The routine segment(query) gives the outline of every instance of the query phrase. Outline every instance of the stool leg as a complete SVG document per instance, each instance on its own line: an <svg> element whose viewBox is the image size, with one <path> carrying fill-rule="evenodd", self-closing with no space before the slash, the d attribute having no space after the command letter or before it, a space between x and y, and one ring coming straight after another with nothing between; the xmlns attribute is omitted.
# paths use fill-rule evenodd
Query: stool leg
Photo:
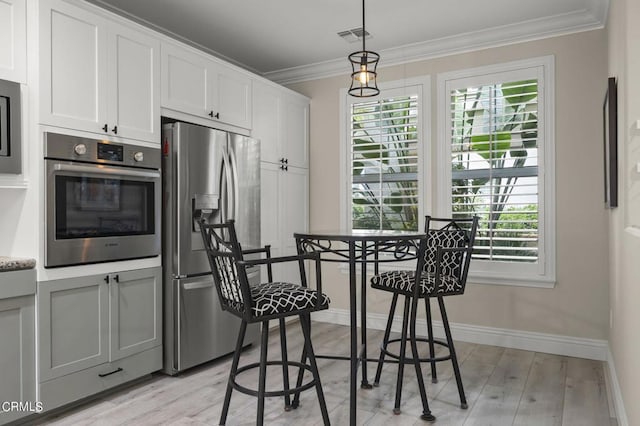
<svg viewBox="0 0 640 426"><path fill-rule="evenodd" d="M380 376L381 378L382 369L384 361L386 355L384 351L387 347L389 338L398 298L398 293L394 293L393 296L384 335L381 346L381 351L379 357L378 363L373 385L375 386L379 386Z"/></svg>
<svg viewBox="0 0 640 426"><path fill-rule="evenodd" d="M232 391L233 389L232 384L235 380L237 370L247 326L247 321L242 320L239 332L235 351L233 357L232 364L229 376L223 407L219 424L221 425L225 425L231 398Z"/></svg>
<svg viewBox="0 0 640 426"><path fill-rule="evenodd" d="M436 369L435 352L435 348L433 331L432 318L430 304L430 300L429 296L424 298L425 305L429 346L432 381L433 384L438 382Z"/></svg>
<svg viewBox="0 0 640 426"><path fill-rule="evenodd" d="M403 319L401 335L400 346L398 369L395 400L395 405L393 410L394 414L400 414L401 410L400 407L403 378L405 359L407 333L409 314L410 302L411 298L409 296L405 296L405 303L403 313Z"/></svg>
<svg viewBox="0 0 640 426"><path fill-rule="evenodd" d="M266 382L267 353L268 337L268 332L269 328L268 325L269 321L262 321L262 332L261 341L260 360L259 373L258 396L257 394L258 402L256 425L261 426L263 425L264 411L265 400Z"/></svg>
<svg viewBox="0 0 640 426"><path fill-rule="evenodd" d="M465 395L457 358L451 333L444 303L442 296L438 297L438 301L440 309L442 321L444 326L447 342L452 362L457 385L461 403L461 408L464 409L468 408L467 401Z"/></svg>
<svg viewBox="0 0 640 426"><path fill-rule="evenodd" d="M299 370L298 375L296 382L296 387L298 388L302 385L305 369L301 367ZM294 409L298 408L299 404L300 393L299 391L294 393L294 397L291 403L291 408ZM307 352L306 345L303 344L303 348L300 363L302 364L306 364L307 356ZM309 323L310 321L310 315L309 317Z"/></svg>
<svg viewBox="0 0 640 426"><path fill-rule="evenodd" d="M412 352L412 358L414 365L423 408L423 413L421 416L421 420L435 421L435 417L432 415L428 405L426 391L422 374L419 355L417 346L416 333L416 319L417 315L418 299L414 297L412 300L410 326L410 340Z"/></svg>
<svg viewBox="0 0 640 426"><path fill-rule="evenodd" d="M324 425L330 425L328 413L319 374L315 356L312 345L310 327L310 314L300 314L300 320L305 341L304 344L308 357L314 381L322 415Z"/></svg>
<svg viewBox="0 0 640 426"><path fill-rule="evenodd" d="M284 390L287 391L290 389L289 379L288 364L287 350L286 335L286 327L284 318L280 318L279 321L280 334L281 348L281 353L283 365L283 378ZM289 393L284 395L285 405L284 410L289 412L291 409L290 397Z"/></svg>

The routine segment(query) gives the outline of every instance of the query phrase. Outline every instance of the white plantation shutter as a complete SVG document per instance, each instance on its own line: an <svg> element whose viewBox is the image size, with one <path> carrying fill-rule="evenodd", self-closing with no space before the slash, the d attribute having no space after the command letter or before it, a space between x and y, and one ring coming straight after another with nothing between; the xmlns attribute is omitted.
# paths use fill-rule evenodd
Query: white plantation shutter
<svg viewBox="0 0 640 426"><path fill-rule="evenodd" d="M472 213L480 216L480 225L473 254L478 259L517 262L537 262L539 237L538 230L538 110L538 83L536 79L525 80L451 89L451 144L452 188L451 203L454 216L467 216Z"/></svg>
<svg viewBox="0 0 640 426"><path fill-rule="evenodd" d="M439 74L439 102L443 112L440 116L441 138L439 168L443 183L439 203L441 214L449 212L455 217L479 216L480 220L470 270L471 277L479 282L532 283L551 283L555 281L555 243L553 125L553 57L545 57L497 65Z"/></svg>
<svg viewBox="0 0 640 426"><path fill-rule="evenodd" d="M351 221L353 229L380 229L417 230L422 220L418 215L419 198L418 193L418 94L389 97L380 97L375 100L354 102L350 104L349 134L351 181Z"/></svg>

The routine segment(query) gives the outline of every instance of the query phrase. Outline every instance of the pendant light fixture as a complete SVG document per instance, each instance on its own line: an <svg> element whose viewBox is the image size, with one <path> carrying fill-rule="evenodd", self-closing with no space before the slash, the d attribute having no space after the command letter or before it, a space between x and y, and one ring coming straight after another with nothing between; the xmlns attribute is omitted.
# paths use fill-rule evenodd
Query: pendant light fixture
<svg viewBox="0 0 640 426"><path fill-rule="evenodd" d="M380 91L377 86L377 76L376 69L380 56L376 53L371 51L367 51L365 42L367 33L365 29L365 0L362 0L362 50L352 53L348 57L352 67L351 80L351 86L348 92L351 96L358 97L369 97L378 95Z"/></svg>

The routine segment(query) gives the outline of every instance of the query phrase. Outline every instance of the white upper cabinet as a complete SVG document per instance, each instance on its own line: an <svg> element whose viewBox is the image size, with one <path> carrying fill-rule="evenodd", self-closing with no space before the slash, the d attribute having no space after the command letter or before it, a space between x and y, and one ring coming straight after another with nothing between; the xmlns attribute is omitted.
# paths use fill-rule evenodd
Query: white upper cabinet
<svg viewBox="0 0 640 426"><path fill-rule="evenodd" d="M25 83L26 81L26 0L0 0L0 79L15 81Z"/></svg>
<svg viewBox="0 0 640 426"><path fill-rule="evenodd" d="M160 83L159 42L145 34L59 0L42 1L40 38L41 54L41 80L40 123L120 137L160 143L160 112L159 95Z"/></svg>
<svg viewBox="0 0 640 426"><path fill-rule="evenodd" d="M162 43L162 107L208 120L214 123L219 122L251 130L251 112L252 108L251 89L251 80L248 76L205 55L171 43Z"/></svg>
<svg viewBox="0 0 640 426"><path fill-rule="evenodd" d="M309 124L309 100L304 97L259 81L254 81L253 88L253 123L252 136L261 140L261 160L286 166L308 168Z"/></svg>
<svg viewBox="0 0 640 426"><path fill-rule="evenodd" d="M109 107L109 123L112 127L109 131L114 132L113 126L117 126L117 134L124 137L155 142L160 142L160 46L157 40L120 25L112 25L108 42L109 54L108 93L112 101L108 103Z"/></svg>

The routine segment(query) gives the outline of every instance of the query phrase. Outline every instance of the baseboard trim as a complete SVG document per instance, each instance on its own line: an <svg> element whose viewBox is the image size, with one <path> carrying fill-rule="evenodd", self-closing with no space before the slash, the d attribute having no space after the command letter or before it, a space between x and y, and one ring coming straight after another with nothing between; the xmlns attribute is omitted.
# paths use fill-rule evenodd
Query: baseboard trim
<svg viewBox="0 0 640 426"><path fill-rule="evenodd" d="M590 339L525 331L455 323L449 323L454 339L467 342L490 345L555 354L602 361L610 360L608 342L604 340ZM327 310L314 313L312 317L315 321L344 325L349 325L350 311L331 308ZM384 330L386 323L387 315L371 313L367 315L367 328L379 330ZM440 321L433 321L434 335L439 338L444 338L444 329ZM401 319L397 316L392 327L392 331L400 331ZM426 331L426 320L418 319L417 326Z"/></svg>
<svg viewBox="0 0 640 426"><path fill-rule="evenodd" d="M609 393L613 400L613 408L615 411L614 416L616 417L618 426L629 426L621 390L617 375L613 355L608 347L608 354L607 363L608 369Z"/></svg>

